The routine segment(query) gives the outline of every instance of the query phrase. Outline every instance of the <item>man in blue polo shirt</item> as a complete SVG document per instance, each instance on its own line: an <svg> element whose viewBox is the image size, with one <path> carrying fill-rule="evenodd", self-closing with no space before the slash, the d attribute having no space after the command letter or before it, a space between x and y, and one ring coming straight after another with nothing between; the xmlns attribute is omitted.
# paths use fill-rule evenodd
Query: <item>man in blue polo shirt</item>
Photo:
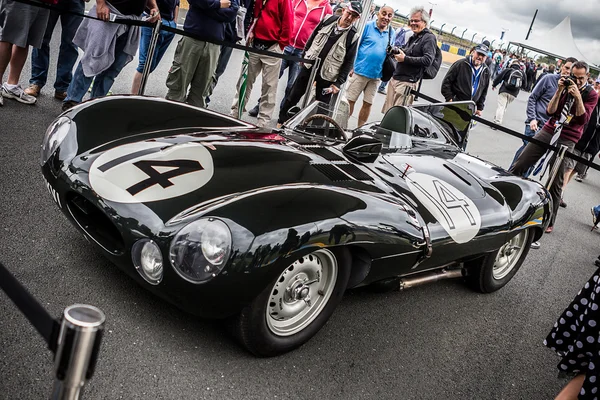
<svg viewBox="0 0 600 400"><path fill-rule="evenodd" d="M363 104L359 113L358 120L358 126L364 125L367 121L369 117L374 97L381 78L383 62L386 56L386 50L390 40L390 22L394 15L394 10L389 6L382 6L377 16L377 20L369 22L365 25L353 71L349 80L346 96L348 100L350 109L350 115L353 114L355 104L361 93L364 93L363 98Z"/></svg>

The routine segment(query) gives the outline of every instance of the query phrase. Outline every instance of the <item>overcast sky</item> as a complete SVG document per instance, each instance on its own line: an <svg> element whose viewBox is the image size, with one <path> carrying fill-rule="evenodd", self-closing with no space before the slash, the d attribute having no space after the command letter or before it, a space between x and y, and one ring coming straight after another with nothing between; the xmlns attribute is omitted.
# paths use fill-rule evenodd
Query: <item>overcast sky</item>
<svg viewBox="0 0 600 400"><path fill-rule="evenodd" d="M427 0L413 3L399 0L375 0L375 4L382 5L386 3L396 8L399 13L407 14L412 6L421 5L427 9L433 8L433 25L437 28L446 23L443 30L449 32L455 25L459 26L453 31L460 36L464 29L468 29L464 37L470 40L476 31L475 42L480 42L485 35L489 41L496 39L494 46L498 45L500 36L503 28L507 30L503 41L524 41L536 8L539 9L530 39L551 29L562 21L566 16L570 16L574 39L581 52L598 65L600 61L600 0L579 0L575 2L563 0L502 0L430 0L436 5L431 5Z"/></svg>

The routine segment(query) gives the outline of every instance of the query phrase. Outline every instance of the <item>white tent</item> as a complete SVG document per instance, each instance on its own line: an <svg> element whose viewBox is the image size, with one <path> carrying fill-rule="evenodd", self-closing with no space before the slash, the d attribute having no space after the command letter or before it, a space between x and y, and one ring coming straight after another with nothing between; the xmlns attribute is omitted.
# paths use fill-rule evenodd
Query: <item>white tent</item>
<svg viewBox="0 0 600 400"><path fill-rule="evenodd" d="M570 17L567 16L561 23L549 31L534 38L521 43L517 42L510 42L510 44L554 57L564 59L568 57L573 57L585 61L592 66L595 66L578 48L573 38L571 27Z"/></svg>

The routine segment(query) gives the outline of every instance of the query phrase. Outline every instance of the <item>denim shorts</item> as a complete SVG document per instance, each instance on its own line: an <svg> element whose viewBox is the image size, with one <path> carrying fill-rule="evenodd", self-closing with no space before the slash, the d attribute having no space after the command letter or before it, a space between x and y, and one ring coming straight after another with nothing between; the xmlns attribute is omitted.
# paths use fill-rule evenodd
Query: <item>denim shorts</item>
<svg viewBox="0 0 600 400"><path fill-rule="evenodd" d="M164 55L168 47L174 38L175 34L173 33L161 30L159 37L156 44L154 55L151 66L150 72L154 71L160 61ZM147 59L147 55L152 35L153 29L149 27L142 27L141 32L139 52L139 63L137 69L138 72L142 73ZM170 20L162 19L162 24L172 28L176 28L176 21Z"/></svg>

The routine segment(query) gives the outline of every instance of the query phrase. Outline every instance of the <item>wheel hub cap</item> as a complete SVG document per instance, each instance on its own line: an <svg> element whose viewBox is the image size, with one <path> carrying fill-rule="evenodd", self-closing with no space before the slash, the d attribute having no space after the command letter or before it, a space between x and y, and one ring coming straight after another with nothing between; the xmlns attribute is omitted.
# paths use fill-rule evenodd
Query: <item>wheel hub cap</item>
<svg viewBox="0 0 600 400"><path fill-rule="evenodd" d="M511 239L500 248L496 257L493 269L493 277L498 280L502 279L508 275L514 268L518 262L525 248L529 234L528 230L523 230Z"/></svg>
<svg viewBox="0 0 600 400"><path fill-rule="evenodd" d="M333 291L337 277L338 268L336 259L329 250L321 249L297 260L282 272L272 289L266 313L267 325L271 332L279 336L288 336L298 333L312 322L321 312L327 303Z"/></svg>

